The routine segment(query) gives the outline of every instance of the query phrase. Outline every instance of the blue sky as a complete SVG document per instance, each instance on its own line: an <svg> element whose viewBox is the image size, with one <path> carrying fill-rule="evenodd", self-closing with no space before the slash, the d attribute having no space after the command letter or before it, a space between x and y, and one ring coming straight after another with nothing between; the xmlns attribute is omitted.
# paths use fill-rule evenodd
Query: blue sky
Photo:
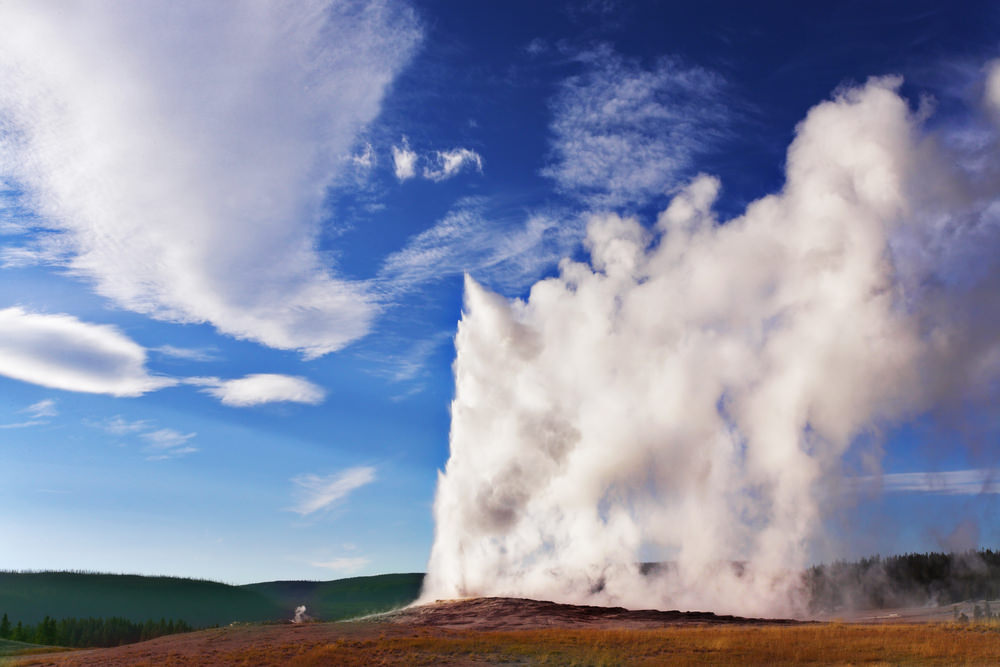
<svg viewBox="0 0 1000 667"><path fill-rule="evenodd" d="M509 298L524 298L537 280L556 275L560 258L583 258L587 216L600 210L635 216L649 229L683 185L702 172L723 183L715 209L724 221L784 185L785 153L808 109L873 76L900 75L899 93L929 131L959 142L982 131L975 117L986 65L1000 55L1000 14L992 3L836 3L832 6L746 3L621 3L610 1L568 3L199 3L7 2L0 9L0 562L5 569L76 569L185 575L242 583L276 579L312 579L424 569L434 536L432 507L438 472L447 462L455 328L462 314L463 274ZM990 470L997 459L990 402L964 412L928 410L867 434L845 458L849 475L869 476L872 451L887 474L881 488L829 519L830 556L998 545ZM899 476L949 470L950 476Z"/></svg>

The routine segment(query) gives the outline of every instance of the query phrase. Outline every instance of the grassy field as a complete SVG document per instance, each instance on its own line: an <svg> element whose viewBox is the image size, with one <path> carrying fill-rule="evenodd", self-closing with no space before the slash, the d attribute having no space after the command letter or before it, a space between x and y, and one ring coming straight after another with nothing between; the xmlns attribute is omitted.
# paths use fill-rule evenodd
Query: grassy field
<svg viewBox="0 0 1000 667"><path fill-rule="evenodd" d="M0 572L0 615L6 612L12 623L36 624L46 615L54 618L121 617L138 622L162 618L183 620L195 627L223 625L233 622L258 622L290 619L297 605L306 604L310 614L324 620L335 620L388 609L409 603L418 596L423 574L400 574L363 577L323 582L273 582L236 586L216 582L183 578L65 572L42 572L34 573Z"/></svg>
<svg viewBox="0 0 1000 667"><path fill-rule="evenodd" d="M417 626L401 627L388 623L325 623L308 626L241 626L173 636L119 648L14 658L14 664L71 666L148 665L182 667L207 664L228 665L354 666L383 665L568 665L572 666L653 665L917 665L936 666L1000 664L1000 631L987 625L917 624L880 625L818 624L796 626L740 625L686 626L639 630L619 629L544 629L497 632L459 631Z"/></svg>
<svg viewBox="0 0 1000 667"><path fill-rule="evenodd" d="M454 664L609 665L919 665L1000 665L1000 635L995 628L942 625L894 625L872 626L825 624L804 626L731 626L671 628L652 630L535 630L511 632L431 634L362 640L346 639L314 648L294 658L289 664L304 667L324 665L425 665Z"/></svg>
<svg viewBox="0 0 1000 667"><path fill-rule="evenodd" d="M14 656L27 656L35 654L48 653L71 650L60 647L44 646L16 641L0 639L0 665L8 664L14 661Z"/></svg>

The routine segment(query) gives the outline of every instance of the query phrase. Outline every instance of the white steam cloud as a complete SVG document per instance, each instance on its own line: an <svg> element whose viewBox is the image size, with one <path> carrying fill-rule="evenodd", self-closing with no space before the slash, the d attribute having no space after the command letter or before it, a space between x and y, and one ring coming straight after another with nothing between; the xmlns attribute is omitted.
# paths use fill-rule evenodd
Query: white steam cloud
<svg viewBox="0 0 1000 667"><path fill-rule="evenodd" d="M423 597L503 595L644 607L702 609L749 614L797 613L800 578L832 491L842 479L842 457L863 431L916 414L946 395L988 391L1000 358L996 327L1000 209L995 130L988 160L965 160L948 153L948 141L930 141L898 92L899 79L883 77L812 108L788 151L786 185L780 193L753 202L741 217L720 223L711 210L721 183L700 175L659 216L653 229L613 214L593 215L586 231L590 263L562 260L559 276L537 282L526 301L504 299L467 278L464 314L457 333L450 459L440 479L435 506L437 528ZM641 574L642 560L670 561L657 573Z"/></svg>

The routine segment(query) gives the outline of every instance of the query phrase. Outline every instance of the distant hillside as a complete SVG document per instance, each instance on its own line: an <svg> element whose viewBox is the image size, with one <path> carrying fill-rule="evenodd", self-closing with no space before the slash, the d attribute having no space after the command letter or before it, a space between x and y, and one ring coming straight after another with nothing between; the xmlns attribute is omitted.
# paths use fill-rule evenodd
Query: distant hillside
<svg viewBox="0 0 1000 667"><path fill-rule="evenodd" d="M307 581L278 581L246 585L243 588L259 593L284 607L286 618L290 618L298 605L305 605L310 616L323 620L339 620L384 611L406 605L414 601L419 595L424 577L423 573L404 573L349 578L325 582Z"/></svg>
<svg viewBox="0 0 1000 667"><path fill-rule="evenodd" d="M284 611L275 602L252 590L210 581L183 578L65 572L40 572L34 573L0 572L0 614L7 613L11 622L38 623L46 615L56 618L121 617L137 622L160 618L181 619L196 627L201 627L238 621L270 620L281 617Z"/></svg>
<svg viewBox="0 0 1000 667"><path fill-rule="evenodd" d="M407 604L418 596L423 578L422 574L392 574L321 582L303 581L279 581L236 586L216 582L183 578L67 572L0 572L0 615L6 613L12 623L38 624L46 615L55 618L122 617L137 622L160 618L183 620L195 627L222 625L237 621L258 622L291 619L298 605L306 605L311 616L324 620L335 620L389 609Z"/></svg>

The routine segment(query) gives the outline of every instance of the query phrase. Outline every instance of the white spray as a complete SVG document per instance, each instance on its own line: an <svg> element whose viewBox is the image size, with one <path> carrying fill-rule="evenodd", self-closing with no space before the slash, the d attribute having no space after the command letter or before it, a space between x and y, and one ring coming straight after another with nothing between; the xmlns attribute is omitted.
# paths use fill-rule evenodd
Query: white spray
<svg viewBox="0 0 1000 667"><path fill-rule="evenodd" d="M585 242L590 264L563 260L558 276L535 284L527 300L508 301L467 278L464 313L457 332L450 460L440 478L435 508L437 527L423 599L500 595L643 607L702 609L749 614L799 613L799 582L824 514L823 504L841 479L842 458L861 432L915 414L956 382L943 376L1000 359L995 336L974 335L972 321L950 306L996 276L995 269L959 285L944 283L987 242L998 248L1000 214L994 169L981 160L961 171L943 146L920 134L920 121L896 92L900 81L887 77L843 93L809 112L788 152L786 185L780 193L755 201L740 218L719 224L711 210L721 184L701 175L677 195L650 231L634 219L605 213L591 217ZM639 564L650 557L672 563L655 577L641 574ZM987 103L1000 110L999 85L988 88ZM995 151L995 134L976 149Z"/></svg>

